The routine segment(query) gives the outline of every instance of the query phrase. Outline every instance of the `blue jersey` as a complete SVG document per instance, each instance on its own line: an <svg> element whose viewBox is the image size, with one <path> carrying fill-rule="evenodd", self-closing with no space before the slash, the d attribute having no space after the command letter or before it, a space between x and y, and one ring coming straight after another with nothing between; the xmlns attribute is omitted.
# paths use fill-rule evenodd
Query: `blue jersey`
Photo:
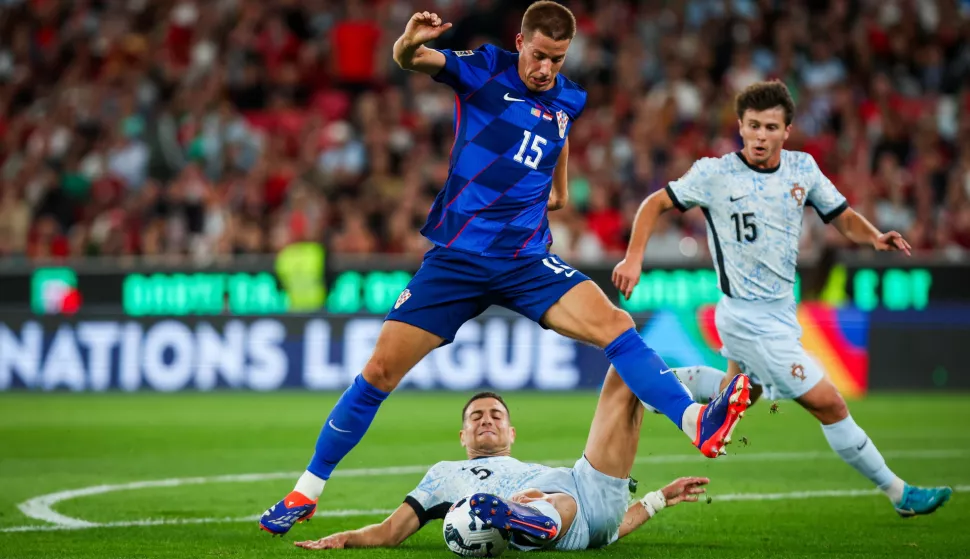
<svg viewBox="0 0 970 559"><path fill-rule="evenodd" d="M506 257L545 254L552 241L548 227L547 206L553 172L573 121L581 115L588 94L579 86L560 74L551 90L532 93L517 75L518 54L486 44L474 51L441 51L447 63L433 78L452 87L456 91L455 134L447 182L434 201L422 234L435 244L485 256Z"/></svg>

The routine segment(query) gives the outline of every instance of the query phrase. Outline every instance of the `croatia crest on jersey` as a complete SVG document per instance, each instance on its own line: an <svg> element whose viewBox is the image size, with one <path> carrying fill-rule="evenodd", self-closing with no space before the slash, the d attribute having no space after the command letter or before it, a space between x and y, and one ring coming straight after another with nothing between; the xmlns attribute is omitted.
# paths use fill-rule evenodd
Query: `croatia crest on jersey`
<svg viewBox="0 0 970 559"><path fill-rule="evenodd" d="M561 138L565 138L566 128L569 120L567 115L564 111L560 110L556 112L556 116L560 137Z"/></svg>
<svg viewBox="0 0 970 559"><path fill-rule="evenodd" d="M404 289L399 296L394 306L394 309L398 309L402 304L408 300L411 296L409 289Z"/></svg>

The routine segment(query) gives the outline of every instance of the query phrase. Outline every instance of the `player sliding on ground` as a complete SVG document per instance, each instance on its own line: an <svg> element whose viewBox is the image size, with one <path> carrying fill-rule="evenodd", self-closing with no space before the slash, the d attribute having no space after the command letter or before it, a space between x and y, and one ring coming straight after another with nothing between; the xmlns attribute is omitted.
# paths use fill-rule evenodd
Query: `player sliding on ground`
<svg viewBox="0 0 970 559"><path fill-rule="evenodd" d="M614 306L597 285L547 250L551 241L546 212L563 207L567 197L568 132L583 110L588 94L559 72L577 27L572 12L553 1L534 2L524 14L514 53L487 44L474 51L435 50L424 46L451 26L430 12L414 14L393 49L393 58L402 68L427 74L455 90L455 137L448 180L434 202L422 232L434 245L386 318L369 361L327 417L316 444L314 456L292 492L261 516L260 527L274 534L285 534L295 522L311 517L328 478L342 458L361 440L383 402L410 369L435 348L452 341L460 326L494 304L511 309L560 334L602 348L619 375L639 399L666 415L704 455L713 458L722 453L746 403L732 411L725 397L705 407L698 405L657 353L645 344L628 313ZM731 396L748 391L749 379L739 374L724 391Z"/></svg>
<svg viewBox="0 0 970 559"><path fill-rule="evenodd" d="M578 550L603 547L632 532L662 509L686 501L697 501L709 479L697 477L680 478L630 506L630 475L636 454L644 408L611 366L604 382L583 455L572 468L556 468L515 460L510 454L516 433L511 425L508 408L500 397L491 393L479 393L464 406L459 436L468 460L439 462L430 469L416 488L407 495L403 504L382 522L356 530L337 533L318 540L298 542L294 545L310 549L328 549L396 546L416 532L430 520L443 518L451 504L468 495L486 493L502 501L498 510L513 509L511 546L525 550L547 547L562 550ZM483 509L480 516L484 520L492 511Z"/></svg>
<svg viewBox="0 0 970 559"><path fill-rule="evenodd" d="M947 487L923 488L908 485L890 470L874 444L852 418L840 393L803 349L793 293L804 206L812 206L825 223L831 223L852 242L873 246L877 250L910 252L911 246L895 231L882 233L848 205L846 199L821 171L810 154L781 149L790 132L795 105L785 85L776 81L753 84L739 94L735 103L744 149L721 157L699 159L683 177L647 198L638 210L626 258L615 267L612 280L627 299L640 278L643 255L659 215L674 207L684 211L699 205L708 223L708 242L723 295L716 307L716 326L724 345L722 352L729 360L728 374L709 368L692 368L680 378L698 399L710 398L728 383L732 372L745 372L752 378L754 399L763 391L772 399L793 399L821 422L824 435L832 449L846 462L882 489L902 517L931 513L948 500L953 490Z"/></svg>

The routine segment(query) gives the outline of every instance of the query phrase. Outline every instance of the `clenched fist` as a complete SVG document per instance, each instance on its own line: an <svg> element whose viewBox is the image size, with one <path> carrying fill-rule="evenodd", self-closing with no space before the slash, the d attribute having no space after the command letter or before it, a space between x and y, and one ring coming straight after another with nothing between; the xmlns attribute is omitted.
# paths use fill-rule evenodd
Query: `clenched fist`
<svg viewBox="0 0 970 559"><path fill-rule="evenodd" d="M436 13L431 13L426 11L415 13L409 20L403 36L410 45L421 45L437 38L447 30L452 27L452 23L444 23Z"/></svg>

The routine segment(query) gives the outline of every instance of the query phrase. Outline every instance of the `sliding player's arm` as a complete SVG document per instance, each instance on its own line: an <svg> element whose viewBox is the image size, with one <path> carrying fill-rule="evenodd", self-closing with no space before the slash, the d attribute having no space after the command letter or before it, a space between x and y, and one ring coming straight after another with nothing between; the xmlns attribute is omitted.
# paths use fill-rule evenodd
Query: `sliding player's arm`
<svg viewBox="0 0 970 559"><path fill-rule="evenodd" d="M402 36L398 38L393 47L393 59L402 69L415 71L434 76L445 66L446 60L445 55L438 51L422 45L437 38L453 25L449 23L443 23L436 13L420 12L414 14L409 21Z"/></svg>
<svg viewBox="0 0 970 559"><path fill-rule="evenodd" d="M393 547L398 545L416 532L422 527L417 514L410 504L404 503L381 523L372 525L356 530L341 532L317 540L296 542L296 546L313 550L376 547Z"/></svg>
<svg viewBox="0 0 970 559"><path fill-rule="evenodd" d="M642 202L635 217L630 240L625 257L614 269L611 280L623 296L629 299L634 288L639 283L645 251L658 219L665 212L675 207L683 212L694 206L706 206L709 198L709 192L706 185L708 177L714 172L715 159L703 159L696 162L681 179L669 183L664 189L654 193Z"/></svg>
<svg viewBox="0 0 970 559"><path fill-rule="evenodd" d="M662 489L649 494L629 507L620 526L618 538L622 538L637 529L664 508L670 507L682 502L697 502L699 496L707 491L703 486L710 482L708 478L692 477L684 477L676 480Z"/></svg>
<svg viewBox="0 0 970 559"><path fill-rule="evenodd" d="M552 180L552 187L550 193L547 207L548 211L554 211L564 208L568 200L568 179L567 174L569 141L567 137L554 170Z"/></svg>
<svg viewBox="0 0 970 559"><path fill-rule="evenodd" d="M814 208L824 223L834 225L839 232L855 244L872 246L879 251L902 251L909 255L912 247L897 231L883 233L872 224L863 216L849 207L848 202L829 179L822 173L814 159L810 159L810 168L815 179L807 195L807 204Z"/></svg>
<svg viewBox="0 0 970 559"><path fill-rule="evenodd" d="M443 518L452 504L444 499L447 488L442 483L442 479L448 476L450 471L441 467L440 463L429 469L416 488L407 495L403 504L381 523L372 525L356 530L337 533L315 541L299 542L295 545L308 549L335 549L369 547L393 547L398 545L416 532L430 520Z"/></svg>

